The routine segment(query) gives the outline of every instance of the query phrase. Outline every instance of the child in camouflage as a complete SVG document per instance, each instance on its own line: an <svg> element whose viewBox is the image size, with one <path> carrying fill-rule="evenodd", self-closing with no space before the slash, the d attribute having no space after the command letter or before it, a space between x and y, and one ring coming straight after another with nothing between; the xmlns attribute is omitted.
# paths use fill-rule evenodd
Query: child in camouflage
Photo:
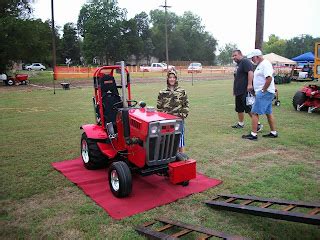
<svg viewBox="0 0 320 240"><path fill-rule="evenodd" d="M187 95L185 90L178 86L177 75L175 71L169 71L167 75L167 88L163 89L159 93L157 101L157 110L159 111L168 113L179 117L184 120L188 115L189 111L189 103ZM185 143L184 138L184 125L183 123L182 130L183 128L179 146L179 152L184 152Z"/></svg>

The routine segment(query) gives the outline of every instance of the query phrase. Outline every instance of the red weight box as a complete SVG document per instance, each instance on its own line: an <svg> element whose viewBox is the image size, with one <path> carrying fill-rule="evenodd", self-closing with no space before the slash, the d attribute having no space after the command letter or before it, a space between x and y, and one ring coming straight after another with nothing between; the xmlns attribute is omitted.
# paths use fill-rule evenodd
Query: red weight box
<svg viewBox="0 0 320 240"><path fill-rule="evenodd" d="M189 160L175 162L169 163L169 178L171 183L176 184L196 178L196 160L191 159L187 159Z"/></svg>

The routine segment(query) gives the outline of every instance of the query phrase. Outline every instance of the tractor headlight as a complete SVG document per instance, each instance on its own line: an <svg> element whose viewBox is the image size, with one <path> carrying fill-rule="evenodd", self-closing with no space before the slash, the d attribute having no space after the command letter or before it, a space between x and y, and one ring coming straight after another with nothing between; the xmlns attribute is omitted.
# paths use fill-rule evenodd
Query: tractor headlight
<svg viewBox="0 0 320 240"><path fill-rule="evenodd" d="M175 131L178 131L180 128L180 123L177 122L175 125Z"/></svg>
<svg viewBox="0 0 320 240"><path fill-rule="evenodd" d="M158 131L158 126L152 126L150 130L150 131L152 134L156 134Z"/></svg>

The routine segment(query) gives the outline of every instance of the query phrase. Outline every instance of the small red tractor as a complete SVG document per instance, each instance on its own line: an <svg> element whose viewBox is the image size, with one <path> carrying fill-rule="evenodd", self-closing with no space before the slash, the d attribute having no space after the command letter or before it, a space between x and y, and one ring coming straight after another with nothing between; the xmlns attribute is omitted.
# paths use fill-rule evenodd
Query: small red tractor
<svg viewBox="0 0 320 240"><path fill-rule="evenodd" d="M81 139L81 154L84 165L89 170L96 169L108 166L108 177L110 189L114 196L120 198L128 196L132 190L132 174L139 174L144 176L156 174L169 177L170 182L174 184L188 185L189 181L196 177L196 161L188 158L188 156L178 152L179 143L182 130L182 119L172 115L157 111L153 108L149 107L143 102L138 103L137 101L131 99L131 92L129 72L125 67L122 61L121 65L107 66L102 67L96 70L93 77L94 83L94 90L93 105L97 123L84 125L80 126L83 131ZM121 74L121 84L117 84L115 77L116 72L120 70ZM120 95L117 88L122 90Z"/></svg>
<svg viewBox="0 0 320 240"><path fill-rule="evenodd" d="M29 83L28 76L27 74L17 74L14 76L8 76L7 80L4 80L4 83L7 85L12 86L16 84L23 85L27 85Z"/></svg>
<svg viewBox="0 0 320 240"><path fill-rule="evenodd" d="M293 107L298 111L308 111L308 113L312 113L314 111L318 109L320 109L320 93L319 86L315 85L307 85L309 86L304 86L301 90L297 91L293 98Z"/></svg>

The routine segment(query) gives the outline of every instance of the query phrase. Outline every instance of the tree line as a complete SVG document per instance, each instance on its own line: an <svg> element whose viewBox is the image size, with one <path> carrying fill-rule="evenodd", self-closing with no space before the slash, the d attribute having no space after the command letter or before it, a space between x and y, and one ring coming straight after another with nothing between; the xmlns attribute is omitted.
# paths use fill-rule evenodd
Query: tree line
<svg viewBox="0 0 320 240"><path fill-rule="evenodd" d="M304 34L294 37L288 40L282 39L274 34L271 34L268 39L268 40L264 42L262 50L264 54L273 53L277 54L284 57L291 59L304 53L309 52L314 52L315 43L320 42L320 38L315 38L310 35ZM217 58L218 64L225 65L231 65L232 61L231 57L233 49L239 49L235 43L226 43L223 47L219 49L220 53Z"/></svg>
<svg viewBox="0 0 320 240"><path fill-rule="evenodd" d="M117 1L92 0L81 7L77 23L66 23L62 29L56 27L55 32L57 64L65 64L66 59L71 59L73 64L92 64L94 60L101 64L113 64L118 61L126 60L131 56L135 56L136 63L145 58L150 63L151 57L155 57L162 61L166 61L165 28L165 12L159 9L153 10L148 13L142 12L127 20L127 10L119 7ZM0 0L0 27L1 31L0 44L0 72L13 63L20 61L24 63L41 62L51 67L52 61L52 37L50 20L43 22L39 19L32 19L31 0ZM217 41L205 28L200 17L189 11L179 16L169 10L167 16L168 44L170 61L199 61L206 65L223 64L232 64L231 53L233 49L237 48L236 44L230 43L219 49L220 54L216 57ZM320 40L308 35L298 36L289 40L284 40L272 34L263 45L264 53L273 52L286 57L291 58L307 51L313 51L314 42Z"/></svg>
<svg viewBox="0 0 320 240"><path fill-rule="evenodd" d="M56 40L57 64L64 64L67 57L72 59L73 64L92 64L94 58L105 64L113 64L117 61L125 60L134 55L137 62L143 58L150 61L151 57L156 57L161 61L165 61L165 12L161 10L153 10L148 14L144 12L139 13L131 19L127 20L127 10L119 7L117 1L93 0L82 6L80 11L77 24L68 23L63 26L61 38L59 34L60 30L57 26L55 32ZM15 61L21 61L25 63L35 62L42 62L50 66L52 61L51 22L32 19L32 12L30 0L2 0L0 4L0 25L1 31L0 45L1 69ZM201 18L190 12L185 12L181 17L172 12L167 13L168 42L170 61L201 61L212 65L216 58L215 53L218 41L209 33L205 29L201 22Z"/></svg>

